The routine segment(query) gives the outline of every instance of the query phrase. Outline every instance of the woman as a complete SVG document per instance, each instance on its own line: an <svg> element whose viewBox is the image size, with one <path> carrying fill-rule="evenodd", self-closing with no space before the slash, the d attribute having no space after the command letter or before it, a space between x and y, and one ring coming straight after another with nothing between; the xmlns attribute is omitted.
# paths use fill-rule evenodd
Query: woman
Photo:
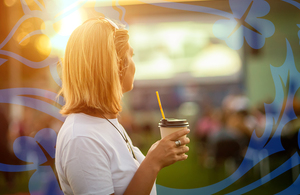
<svg viewBox="0 0 300 195"><path fill-rule="evenodd" d="M62 190L66 194L98 194L125 194L152 195L156 194L155 180L159 171L164 167L187 158L186 152L190 149L185 144L189 143L189 138L180 138L187 134L190 130L182 130L168 136L152 145L145 158L138 148L134 147L126 132L118 122L117 117L121 109L121 102L122 94L132 89L135 70L135 65L132 59L133 51L128 42L129 36L127 30L120 28L109 19L102 18L90 19L77 28L70 37L66 49L63 70L63 84L61 93L65 99L65 104L60 112L67 117L58 135L56 147L56 167Z"/></svg>

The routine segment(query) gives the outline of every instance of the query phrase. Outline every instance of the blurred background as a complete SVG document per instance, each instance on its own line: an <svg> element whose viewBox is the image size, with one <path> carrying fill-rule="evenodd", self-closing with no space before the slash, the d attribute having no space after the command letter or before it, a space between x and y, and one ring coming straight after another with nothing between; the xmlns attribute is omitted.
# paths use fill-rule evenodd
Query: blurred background
<svg viewBox="0 0 300 195"><path fill-rule="evenodd" d="M259 186L247 191L248 194L273 194L283 191L293 184L297 185L299 173L299 158L293 158L299 151L299 120L300 110L299 73L300 1L252 1L204 0L146 1L104 0L94 1L2 0L0 4L0 171L0 194L60 194L54 167L55 140L64 119L58 112L63 103L62 98L56 100L56 95L61 87L60 75L65 46L72 31L84 21L90 17L105 16L122 22L129 31L131 45L134 50L134 59L136 66L134 89L123 96L123 110L118 119L129 134L133 142L146 155L150 146L160 138L158 123L161 117L155 91L159 91L163 109L167 118L186 118L189 123L191 144L188 159L165 168L158 175L157 184L171 188L186 189L199 188L217 183L229 178L238 170L243 174L232 180L230 185L213 191L217 194L233 192L258 180ZM269 174L286 162L291 162L277 177ZM268 148L269 140L281 140ZM250 150L258 155L248 155ZM249 145L256 138L257 144ZM294 55L288 55L289 47ZM247 159L247 166L243 164Z"/></svg>

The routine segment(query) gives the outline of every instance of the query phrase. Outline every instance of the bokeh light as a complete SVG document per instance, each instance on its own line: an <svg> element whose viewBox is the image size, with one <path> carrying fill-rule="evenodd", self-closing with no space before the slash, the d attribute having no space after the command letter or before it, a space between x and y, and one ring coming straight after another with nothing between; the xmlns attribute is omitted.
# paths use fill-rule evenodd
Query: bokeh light
<svg viewBox="0 0 300 195"><path fill-rule="evenodd" d="M45 35L41 35L36 41L36 46L39 52L44 55L49 55L51 51L51 43L49 38Z"/></svg>
<svg viewBox="0 0 300 195"><path fill-rule="evenodd" d="M8 7L9 7L13 6L16 2L18 0L4 0L4 4Z"/></svg>
<svg viewBox="0 0 300 195"><path fill-rule="evenodd" d="M237 52L223 45L219 44L216 44L209 46L206 50L202 52L197 56L193 65L192 64L191 72L193 76L198 77L224 76L227 76L232 75L239 72L240 71L242 66L240 57Z"/></svg>
<svg viewBox="0 0 300 195"><path fill-rule="evenodd" d="M29 37L25 39L24 40L25 37L28 33L24 31L24 32L19 33L17 37L17 41L21 46L25 46L29 43L30 39L30 37Z"/></svg>

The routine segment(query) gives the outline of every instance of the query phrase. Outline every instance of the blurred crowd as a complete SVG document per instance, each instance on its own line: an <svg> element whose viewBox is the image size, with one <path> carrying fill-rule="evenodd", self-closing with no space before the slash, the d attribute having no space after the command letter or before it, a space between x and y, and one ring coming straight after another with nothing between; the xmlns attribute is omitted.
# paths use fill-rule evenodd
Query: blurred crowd
<svg viewBox="0 0 300 195"><path fill-rule="evenodd" d="M221 107L216 108L211 106L207 106L203 108L202 116L198 119L194 133L197 140L197 148L199 163L201 163L204 167L211 168L220 166L230 162L233 168L236 169L243 159L248 147L250 139L253 135L260 137L266 132L266 125L271 125L271 131L269 139L273 136L278 136L284 148L283 154L290 156L295 152L299 150L298 143L298 132L300 125L300 121L298 117L300 116L300 100L296 98L291 101L290 105L283 103L282 107L273 108L273 110L269 110L269 116L275 121L277 116L282 117L284 111L287 113L284 120L288 123L283 127L281 135L274 135L278 125L272 121L272 125L266 121L266 116L265 105L262 103L250 109L248 97L241 95L228 95L223 99ZM289 112L295 112L296 118L294 117L289 118Z"/></svg>

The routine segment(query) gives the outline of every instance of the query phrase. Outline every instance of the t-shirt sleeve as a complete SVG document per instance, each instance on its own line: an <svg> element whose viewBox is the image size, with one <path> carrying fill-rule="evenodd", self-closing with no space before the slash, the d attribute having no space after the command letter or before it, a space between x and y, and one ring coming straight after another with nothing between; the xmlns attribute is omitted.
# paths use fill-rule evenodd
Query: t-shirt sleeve
<svg viewBox="0 0 300 195"><path fill-rule="evenodd" d="M74 194L79 195L106 195L114 193L111 171L110 170L110 162L108 157L104 149L100 143L90 138L86 137L76 137L70 141L66 147L65 175Z"/></svg>

